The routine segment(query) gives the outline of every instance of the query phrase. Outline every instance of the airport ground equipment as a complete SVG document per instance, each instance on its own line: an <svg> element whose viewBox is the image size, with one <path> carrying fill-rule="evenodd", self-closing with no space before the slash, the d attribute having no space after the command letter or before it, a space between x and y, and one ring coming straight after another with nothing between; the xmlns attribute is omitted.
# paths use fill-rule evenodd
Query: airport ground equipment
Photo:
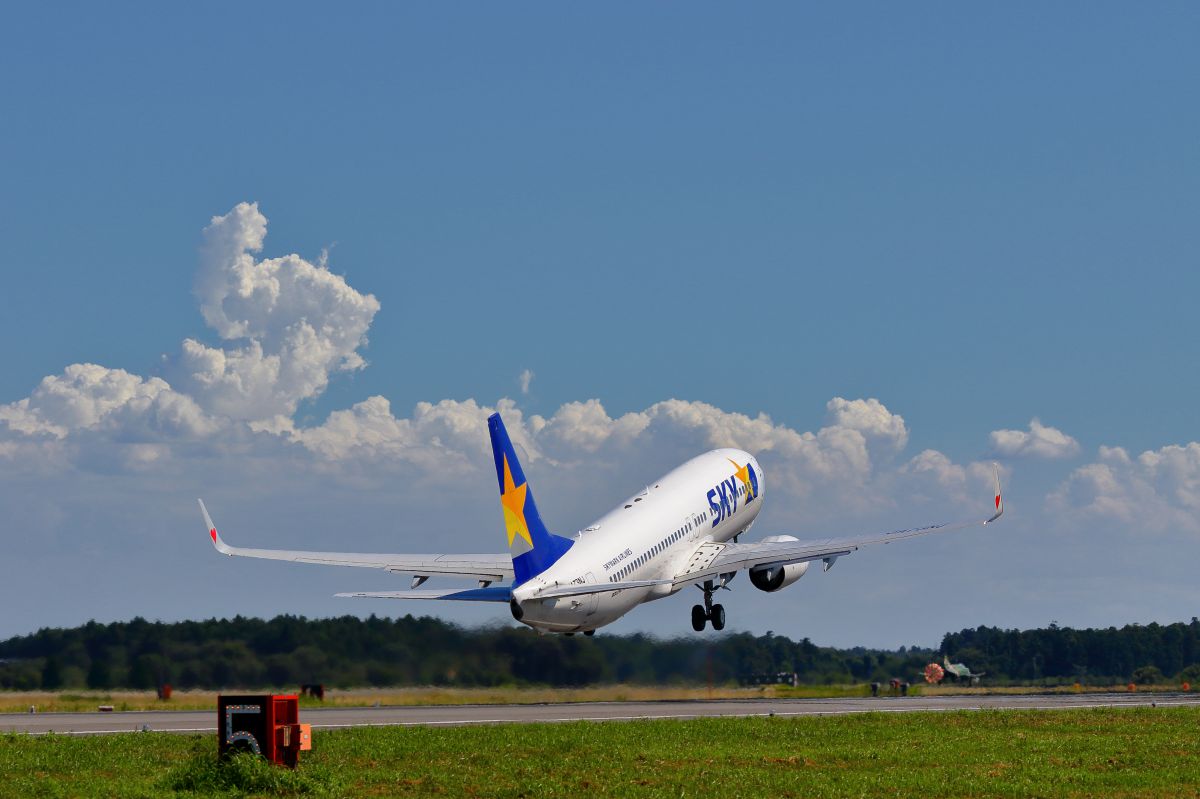
<svg viewBox="0 0 1200 799"><path fill-rule="evenodd" d="M219 695L218 700L218 716L217 723L219 755L223 757L234 751L248 751L261 756L273 763L293 768L298 764L299 751L311 749L311 725L299 724L299 704L297 695Z"/></svg>
<svg viewBox="0 0 1200 799"><path fill-rule="evenodd" d="M739 675L738 680L740 685L746 686L765 685L784 685L792 687L798 687L800 683L798 674L794 672L775 672L773 673L750 673Z"/></svg>

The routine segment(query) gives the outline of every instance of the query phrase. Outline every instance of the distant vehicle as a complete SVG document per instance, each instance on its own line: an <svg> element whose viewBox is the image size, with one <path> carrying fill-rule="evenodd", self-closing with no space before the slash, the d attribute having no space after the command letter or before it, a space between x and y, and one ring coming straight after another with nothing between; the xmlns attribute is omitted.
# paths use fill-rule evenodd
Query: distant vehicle
<svg viewBox="0 0 1200 799"><path fill-rule="evenodd" d="M986 675L986 672L973 672L964 663L950 664L948 656L944 656L943 665L946 675L958 680L966 680L975 683L982 677Z"/></svg>
<svg viewBox="0 0 1200 799"><path fill-rule="evenodd" d="M551 534L544 524L500 414L493 414L488 421L509 551L499 554L370 554L254 549L229 546L220 536L201 500L200 505L213 546L222 554L318 564L365 567L413 575L411 590L336 594L340 597L469 601L507 603L515 619L541 632L594 634L595 629L614 622L639 605L676 593L693 584L703 592L703 603L692 607L692 627L701 632L709 621L715 631L725 628L724 606L713 602L713 594L745 569L754 588L773 593L798 581L814 561L821 561L826 572L838 558L868 544L887 543L933 533L989 524L1002 516L1003 508L998 473L995 469L994 511L988 519L836 538L802 540L790 535L773 535L754 543L738 543L738 537L749 529L761 510L765 489L764 471L753 456L738 449L717 449L695 457L653 483L571 538ZM478 588L419 589L431 576L475 579Z"/></svg>

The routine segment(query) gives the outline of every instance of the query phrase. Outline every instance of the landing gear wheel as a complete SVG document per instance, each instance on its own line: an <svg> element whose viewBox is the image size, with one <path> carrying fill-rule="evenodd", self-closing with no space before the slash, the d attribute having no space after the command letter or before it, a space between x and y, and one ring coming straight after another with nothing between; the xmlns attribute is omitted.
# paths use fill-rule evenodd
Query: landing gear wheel
<svg viewBox="0 0 1200 799"><path fill-rule="evenodd" d="M699 605L695 605L692 609L692 626L695 631L700 632L704 630L707 619L707 615L703 606Z"/></svg>
<svg viewBox="0 0 1200 799"><path fill-rule="evenodd" d="M593 629L589 629L591 630L585 630L584 633L585 636L590 637L594 636L596 631Z"/></svg>
<svg viewBox="0 0 1200 799"><path fill-rule="evenodd" d="M713 629L720 632L725 626L725 612L722 604L714 604L709 615Z"/></svg>

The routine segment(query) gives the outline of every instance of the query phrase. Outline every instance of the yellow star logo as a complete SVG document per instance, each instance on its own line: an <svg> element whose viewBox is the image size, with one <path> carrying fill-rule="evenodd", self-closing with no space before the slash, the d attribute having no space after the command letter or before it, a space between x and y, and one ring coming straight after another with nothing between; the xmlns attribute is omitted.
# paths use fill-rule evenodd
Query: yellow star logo
<svg viewBox="0 0 1200 799"><path fill-rule="evenodd" d="M524 514L524 507L527 490L527 483L523 483L519 486L515 486L506 455L503 458L504 486L501 496L509 547L511 548L516 536L520 536L531 550L533 545Z"/></svg>
<svg viewBox="0 0 1200 799"><path fill-rule="evenodd" d="M735 477L744 485L746 500L754 499L754 492L752 484L750 480L749 471L749 462L744 466L739 466L733 459L728 459L735 468Z"/></svg>

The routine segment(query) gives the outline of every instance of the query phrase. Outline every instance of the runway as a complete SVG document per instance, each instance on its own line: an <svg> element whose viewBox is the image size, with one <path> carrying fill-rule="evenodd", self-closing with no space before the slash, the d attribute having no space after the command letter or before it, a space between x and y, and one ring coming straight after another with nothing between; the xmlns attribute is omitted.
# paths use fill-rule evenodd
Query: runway
<svg viewBox="0 0 1200 799"><path fill-rule="evenodd" d="M514 723L556 723L576 721L629 721L643 719L693 719L706 717L805 716L840 715L874 712L913 712L996 709L1056 709L1149 706L1200 706L1200 694L1106 694L895 697L832 699L788 699L489 705L363 707L359 708L304 708L300 719L319 730L367 726L451 726ZM179 732L215 732L217 714L213 711L155 711L82 713L0 714L0 732L79 734L105 734L142 731Z"/></svg>

